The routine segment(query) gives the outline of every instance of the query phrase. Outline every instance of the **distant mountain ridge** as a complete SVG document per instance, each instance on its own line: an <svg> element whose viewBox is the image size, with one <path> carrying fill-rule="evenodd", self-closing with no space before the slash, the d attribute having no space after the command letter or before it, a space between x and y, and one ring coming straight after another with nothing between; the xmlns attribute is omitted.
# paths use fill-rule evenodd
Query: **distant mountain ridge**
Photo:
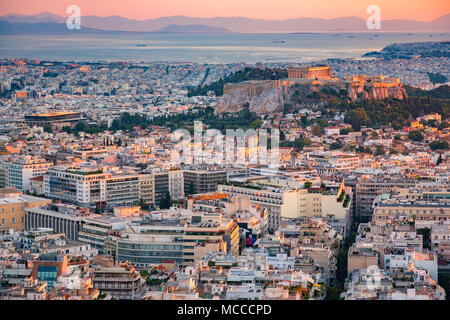
<svg viewBox="0 0 450 320"><path fill-rule="evenodd" d="M24 23L22 22L12 23L5 21L0 20L0 34L9 35L40 35L67 34L112 34L123 33L123 31L117 31L101 30L90 28L85 28L70 30L67 27L65 23L47 22L42 22Z"/></svg>
<svg viewBox="0 0 450 320"><path fill-rule="evenodd" d="M202 25L179 25L173 24L168 26L152 32L155 33L159 33L182 34L221 34L234 33L234 32L223 28L213 27Z"/></svg>
<svg viewBox="0 0 450 320"><path fill-rule="evenodd" d="M17 22L8 22L0 19L0 34L14 35L55 34L112 34L135 33L150 33L173 34L229 34L235 32L225 29L212 27L201 25L170 25L164 28L154 31L149 32L129 31L105 30L83 27L80 29L69 30L65 23L55 22L35 22L31 23Z"/></svg>
<svg viewBox="0 0 450 320"><path fill-rule="evenodd" d="M82 27L102 30L117 31L153 32L174 25L201 25L206 27L221 28L234 32L249 33L264 33L303 32L417 32L448 32L450 28L450 13L429 22L410 20L381 20L381 30L367 30L366 20L355 16L331 19L311 18L302 18L283 20L270 20L239 17L225 17L203 18L180 16L163 17L145 20L135 20L122 17L116 15L107 17L85 16L81 18ZM36 23L47 22L64 23L67 18L46 12L31 16L11 14L0 17L0 21L4 21L12 23Z"/></svg>

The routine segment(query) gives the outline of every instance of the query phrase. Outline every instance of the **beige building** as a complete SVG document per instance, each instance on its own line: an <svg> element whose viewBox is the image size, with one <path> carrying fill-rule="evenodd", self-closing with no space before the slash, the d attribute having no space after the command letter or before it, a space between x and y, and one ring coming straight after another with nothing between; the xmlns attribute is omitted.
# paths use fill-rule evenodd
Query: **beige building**
<svg viewBox="0 0 450 320"><path fill-rule="evenodd" d="M26 213L25 208L32 208L46 205L51 203L52 201L48 199L42 198L27 195L19 194L11 195L0 198L0 224L8 227L16 231L25 231L25 217Z"/></svg>
<svg viewBox="0 0 450 320"><path fill-rule="evenodd" d="M444 191L439 191L429 192L425 191L421 192L415 192L403 191L396 195L383 194L378 197L374 204L374 213L373 220L379 219L383 220L392 215L403 215L407 219L412 219L422 224L426 224L426 222L433 223L440 221L446 221L450 220L450 192Z"/></svg>
<svg viewBox="0 0 450 320"><path fill-rule="evenodd" d="M140 174L139 177L139 198L145 202L145 204L150 205L150 206L155 204L155 182L154 175L150 173L146 174Z"/></svg>
<svg viewBox="0 0 450 320"><path fill-rule="evenodd" d="M368 267L373 265L378 266L378 257L377 253L373 251L369 248L360 248L350 247L348 254L348 264L347 269L348 275L355 270L364 269L368 268Z"/></svg>

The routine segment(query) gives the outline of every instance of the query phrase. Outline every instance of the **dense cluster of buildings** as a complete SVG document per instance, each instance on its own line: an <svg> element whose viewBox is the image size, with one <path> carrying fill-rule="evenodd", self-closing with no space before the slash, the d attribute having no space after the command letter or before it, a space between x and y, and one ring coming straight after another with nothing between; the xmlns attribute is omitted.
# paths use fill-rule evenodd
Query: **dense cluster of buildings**
<svg viewBox="0 0 450 320"><path fill-rule="evenodd" d="M81 65L12 59L0 64L0 299L56 300L129 299L162 300L173 299L269 299L323 299L331 297L332 288L339 288L339 299L377 299L442 300L447 296L439 276L450 272L450 215L449 150L450 132L445 114L431 113L411 120L406 127L361 128L354 132L339 111L327 119L319 107L261 116L259 130L277 128L285 135L277 156L278 166L251 164L247 162L186 164L174 161L172 155L175 148L173 128L165 125L137 125L126 130L113 129L113 122L126 112L150 119L215 106L216 96L187 97L187 88L210 82L243 68L245 64L219 65L112 63L96 63ZM291 69L290 78L331 79L329 67ZM251 154L252 143L245 143L240 152ZM442 147L432 148L433 141L442 142Z"/></svg>
<svg viewBox="0 0 450 320"><path fill-rule="evenodd" d="M346 284L346 291L341 295L347 299L353 300L364 299L389 300L445 300L445 291L438 283L439 273L448 273L449 263L447 236L450 216L450 209L449 204L450 194L447 189L428 187L419 189L405 187L386 193L379 194L374 202L371 222L359 224L356 241L350 248L348 256L348 271L349 277Z"/></svg>

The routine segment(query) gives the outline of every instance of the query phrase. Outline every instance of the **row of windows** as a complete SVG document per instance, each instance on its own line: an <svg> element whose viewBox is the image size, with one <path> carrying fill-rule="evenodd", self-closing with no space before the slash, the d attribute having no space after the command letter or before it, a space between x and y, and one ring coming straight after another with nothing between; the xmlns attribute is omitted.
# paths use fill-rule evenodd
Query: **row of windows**
<svg viewBox="0 0 450 320"><path fill-rule="evenodd" d="M180 251L136 251L120 249L119 247L118 251L118 255L121 256L142 257L170 257L177 258L175 257L180 257L184 254Z"/></svg>
<svg viewBox="0 0 450 320"><path fill-rule="evenodd" d="M11 212L15 212L15 207L11 207ZM5 208L1 208L1 213L5 213ZM21 210L24 211L24 206L21 206Z"/></svg>
<svg viewBox="0 0 450 320"><path fill-rule="evenodd" d="M177 251L182 250L182 245L166 245L146 244L135 244L119 243L119 251L121 249L120 248L127 249L149 250L164 250Z"/></svg>
<svg viewBox="0 0 450 320"><path fill-rule="evenodd" d="M428 214L432 214L435 212L432 210L418 210L420 209L413 210L409 210L409 213L408 210L398 210L400 209L392 210L388 210L382 209L381 212L385 214L387 210L387 213L400 213L407 214L407 213L411 214L415 211L416 214L421 214L421 213L425 214L430 213ZM439 212L443 214L444 214L444 211L442 210L438 210L438 214Z"/></svg>
<svg viewBox="0 0 450 320"><path fill-rule="evenodd" d="M11 221L11 223L15 223L17 222L15 218L12 218ZM2 225L5 225L6 222L5 219L0 220L2 221ZM24 218L23 217L19 220L23 223L24 222Z"/></svg>
<svg viewBox="0 0 450 320"><path fill-rule="evenodd" d="M174 258L170 259L164 258L137 258L133 259L125 258L134 264L140 263L147 264L159 264L166 260L174 261L176 263L182 263L183 259L181 258ZM119 255L119 259L123 259L120 257Z"/></svg>

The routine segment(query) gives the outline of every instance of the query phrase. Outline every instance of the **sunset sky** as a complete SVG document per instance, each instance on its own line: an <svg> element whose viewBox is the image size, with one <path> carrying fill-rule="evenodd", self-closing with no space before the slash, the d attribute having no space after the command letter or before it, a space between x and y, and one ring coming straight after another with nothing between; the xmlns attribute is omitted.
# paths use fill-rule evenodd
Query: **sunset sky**
<svg viewBox="0 0 450 320"><path fill-rule="evenodd" d="M67 6L74 4L80 6L82 15L90 15L105 16L118 15L129 18L141 20L166 16L181 15L196 17L213 17L220 16L225 17L236 16L269 19L284 19L304 17L321 18L332 18L348 16L369 17L365 9L370 5L378 5L381 9L381 19L410 19L426 21L430 21L450 12L450 0L444 0L298 0L41 0L37 1L31 0L9 0L0 4L0 15L15 13L20 14L35 14L47 11L63 16L67 16L66 11Z"/></svg>

